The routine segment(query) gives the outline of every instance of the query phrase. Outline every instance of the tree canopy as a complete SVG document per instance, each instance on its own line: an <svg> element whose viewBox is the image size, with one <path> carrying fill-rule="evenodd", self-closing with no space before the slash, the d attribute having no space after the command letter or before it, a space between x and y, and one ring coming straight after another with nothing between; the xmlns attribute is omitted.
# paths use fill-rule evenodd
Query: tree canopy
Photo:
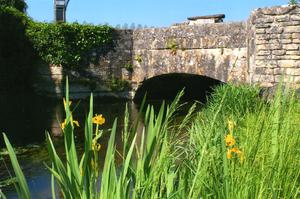
<svg viewBox="0 0 300 199"><path fill-rule="evenodd" d="M23 0L0 0L0 6L4 6L4 7L8 6L13 7L17 9L22 12L26 12L27 6L26 2Z"/></svg>

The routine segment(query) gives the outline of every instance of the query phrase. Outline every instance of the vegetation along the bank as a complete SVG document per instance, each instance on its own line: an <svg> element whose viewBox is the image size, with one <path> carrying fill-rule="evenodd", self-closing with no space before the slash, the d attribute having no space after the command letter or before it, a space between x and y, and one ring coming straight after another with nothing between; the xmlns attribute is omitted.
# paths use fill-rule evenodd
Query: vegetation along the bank
<svg viewBox="0 0 300 199"><path fill-rule="evenodd" d="M109 132L102 132L101 125L106 121L102 115L93 115L93 96L90 100L90 111L86 120L85 124L79 124L72 115L71 105L67 91L65 105L66 119L62 124L65 142L66 162L58 155L52 142L51 136L47 133L46 138L49 154L52 164L47 166L52 175L52 187L53 199L59 194L66 198L118 198L122 199L129 198L226 198L230 199L251 198L300 198L300 155L299 151L300 133L300 103L291 91L279 88L274 100L266 102L259 98L258 88L248 86L223 85L216 88L207 105L199 112L195 112L194 105L180 123L174 122L177 112L181 107L179 100L182 94L181 92L170 106L163 103L157 114L151 106L140 112L138 120L130 127L129 122L129 115L126 113L122 135L116 135L117 119ZM20 168L13 150L6 136L4 135L6 144L17 179L15 185L20 198L30 198L30 191ZM74 129L78 125L85 125L85 141L84 154L80 157L76 153ZM98 159L101 148L98 141L104 133L111 133L104 163ZM124 145L122 151L117 151L115 147L115 136L122 136ZM121 156L122 162L116 166L115 157ZM138 125L143 125L142 131L138 131ZM59 185L57 190L54 185Z"/></svg>
<svg viewBox="0 0 300 199"><path fill-rule="evenodd" d="M31 21L26 32L32 43L34 48L38 53L41 58L47 63L70 68L77 68L86 65L85 62L89 61L88 59L94 50L96 53L101 47L103 48L112 46L113 42L112 35L112 30L109 26L105 26L83 25L76 23L69 24L63 23L38 23Z"/></svg>
<svg viewBox="0 0 300 199"><path fill-rule="evenodd" d="M22 78L24 75L29 76L35 65L41 60L48 64L70 68L77 68L86 66L93 59L92 54L96 53L101 55L113 47L113 29L108 26L99 26L86 24L70 23L49 23L35 22L26 15L27 4L22 0L0 0L0 38L1 48L6 50L0 50L0 73L10 75L6 78L12 83L19 82L23 79L31 79L29 78Z"/></svg>

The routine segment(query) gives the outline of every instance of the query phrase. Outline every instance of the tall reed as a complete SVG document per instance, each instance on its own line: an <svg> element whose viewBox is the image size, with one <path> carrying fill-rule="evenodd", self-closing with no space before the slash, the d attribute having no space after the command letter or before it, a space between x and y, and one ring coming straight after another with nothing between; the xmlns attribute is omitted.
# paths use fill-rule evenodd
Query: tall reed
<svg viewBox="0 0 300 199"><path fill-rule="evenodd" d="M79 157L77 153L74 138L74 129L77 124L72 115L67 85L65 105L66 119L63 124L66 158L66 163L59 157L48 132L46 137L49 154L52 164L47 166L52 174L52 188L53 198L60 195L64 198L99 198L103 199L172 198L229 198L299 198L300 180L300 155L299 151L300 135L300 102L296 100L293 93L280 89L272 102L266 103L258 97L258 89L248 86L225 85L217 88L208 104L202 111L195 113L194 105L180 123L175 121L177 110L181 107L179 101L183 93L181 92L170 105L162 104L160 109L156 114L152 106L148 106L140 111L138 118L133 125L129 127L129 113L125 113L124 128L122 132L123 144L122 151L117 151L115 145L115 136L122 136L116 135L117 119L109 132L111 134L104 162L100 162L98 156L101 149L98 143L103 133L100 127L102 118L93 117L93 97L90 98L90 110L85 125L85 143L83 156ZM8 140L5 139L18 180L16 184L20 198L26 198L30 197L26 182ZM115 160L117 156L121 156L121 163L117 165ZM101 164L103 168L100 172Z"/></svg>

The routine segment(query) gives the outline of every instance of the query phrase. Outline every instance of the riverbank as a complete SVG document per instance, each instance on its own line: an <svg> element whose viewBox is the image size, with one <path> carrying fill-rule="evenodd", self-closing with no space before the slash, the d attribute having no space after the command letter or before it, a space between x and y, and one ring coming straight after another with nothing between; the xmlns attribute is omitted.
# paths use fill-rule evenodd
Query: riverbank
<svg viewBox="0 0 300 199"><path fill-rule="evenodd" d="M223 85L216 88L206 107L201 112L194 112L193 107L180 124L173 122L177 111L180 107L178 99L169 106L163 106L157 114L150 105L145 112L143 133L137 134L137 125L130 128L126 124L126 114L122 137L124 145L121 150L115 150L115 124L111 132L111 136L106 153L105 162L94 163L95 154L89 157L93 164L88 163L84 166L73 163L66 164L78 169L78 175L71 170L72 175L64 176L58 168L54 168L59 175L55 176L59 189L65 194L76 197L81 194L90 194L90 199L98 195L102 198L200 198L248 198L267 198L272 197L295 198L299 197L300 182L298 180L300 174L298 146L300 139L300 101L294 98L293 93L286 90L279 90L272 101L266 102L259 97L259 89L248 86ZM101 180L101 189L93 189L86 193L86 179L94 184ZM98 175L98 170L84 170L84 168L99 168L101 164L105 166L97 179L94 175ZM76 179L76 175L84 181L74 181L75 185L65 183ZM121 157L121 163L115 164L116 157ZM91 150L97 153L96 149L91 146ZM68 190L64 190L64 186L68 187ZM84 183L83 187L80 183Z"/></svg>

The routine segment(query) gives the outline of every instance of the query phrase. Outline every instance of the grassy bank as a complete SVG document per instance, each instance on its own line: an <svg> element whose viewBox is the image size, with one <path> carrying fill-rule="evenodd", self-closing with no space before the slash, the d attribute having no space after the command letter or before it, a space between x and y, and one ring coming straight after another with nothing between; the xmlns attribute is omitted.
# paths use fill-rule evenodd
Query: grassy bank
<svg viewBox="0 0 300 199"><path fill-rule="evenodd" d="M181 123L174 122L177 112L180 108L179 99L182 94L177 97L171 105L162 105L158 113L154 113L154 108L150 106L146 107L144 112L140 112L139 119L130 127L127 113L126 114L122 136L124 144L122 151L116 151L115 146L116 127L117 119L110 132L102 132L101 125L105 120L100 115L94 116L93 109L93 100L91 96L90 111L85 124L85 154L79 158L75 149L74 135L73 131L77 124L73 118L67 93L65 105L66 119L62 125L64 134L67 164L63 163L56 152L49 134L46 135L49 154L52 164L47 166L52 174L52 182L53 199L59 194L65 198L118 198L122 199L129 198L231 198L299 198L300 178L300 155L299 151L300 131L300 102L295 99L292 92L279 90L274 100L267 103L260 99L258 89L248 86L223 85L217 88L205 108L200 112L194 112L194 105ZM18 181L15 185L21 198L30 198L30 192L7 138L5 137L6 142ZM98 157L101 146L97 143L103 133L110 133L111 137L108 144L105 162L99 162ZM115 160L116 156L122 156L121 164L116 165ZM100 173L100 165L105 165Z"/></svg>

